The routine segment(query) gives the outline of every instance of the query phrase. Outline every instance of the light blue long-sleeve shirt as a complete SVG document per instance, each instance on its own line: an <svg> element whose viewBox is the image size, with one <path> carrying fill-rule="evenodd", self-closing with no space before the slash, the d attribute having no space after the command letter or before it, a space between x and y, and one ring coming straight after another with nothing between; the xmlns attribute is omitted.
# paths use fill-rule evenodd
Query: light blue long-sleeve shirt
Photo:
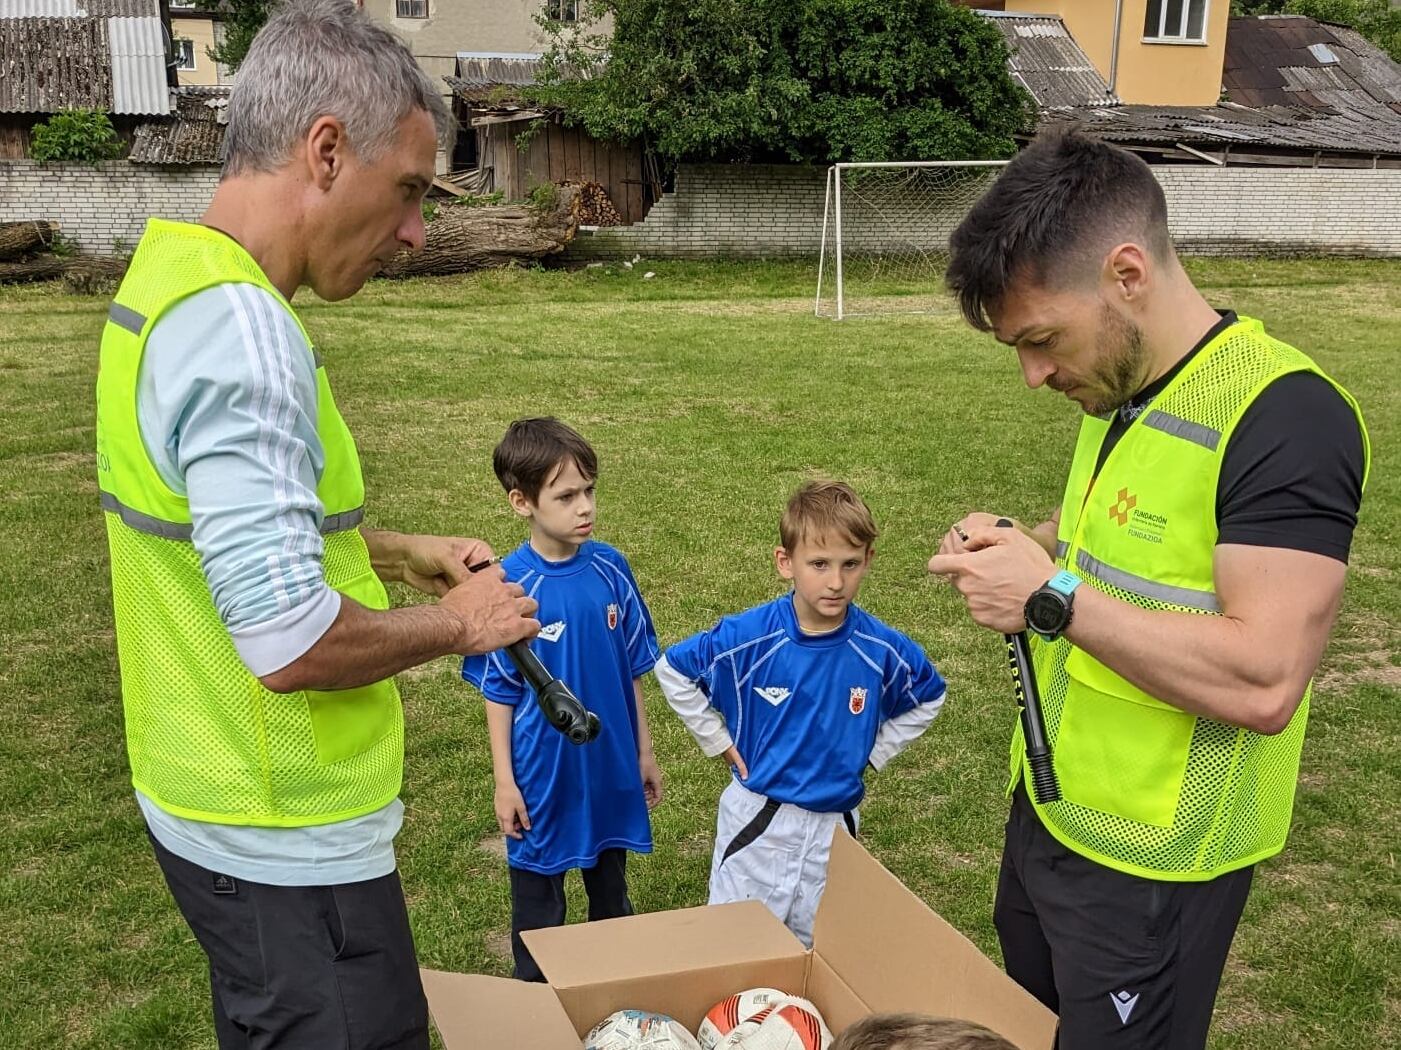
<svg viewBox="0 0 1401 1050"><path fill-rule="evenodd" d="M293 318L275 296L252 284L222 284L187 298L162 316L148 337L138 376L137 411L142 440L162 480L190 501L195 546L218 613L244 663L254 675L267 675L295 661L317 642L338 616L341 596L326 584L322 571L321 504L316 492L325 461L317 430L318 398L314 355ZM177 817L138 792L138 802L157 840L172 853L211 870L256 882L284 885L336 884L378 877L394 870L393 839L401 824L403 808L398 799L372 814L333 824L291 829L211 824Z"/></svg>

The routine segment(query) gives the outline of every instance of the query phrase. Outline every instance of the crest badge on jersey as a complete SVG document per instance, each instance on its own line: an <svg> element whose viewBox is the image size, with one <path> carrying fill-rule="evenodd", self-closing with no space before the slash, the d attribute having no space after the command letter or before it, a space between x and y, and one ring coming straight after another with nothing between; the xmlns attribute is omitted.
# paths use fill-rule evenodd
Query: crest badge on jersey
<svg viewBox="0 0 1401 1050"><path fill-rule="evenodd" d="M850 691L849 708L851 714L858 715L863 711L866 705L868 690L863 687L852 687Z"/></svg>
<svg viewBox="0 0 1401 1050"><path fill-rule="evenodd" d="M619 606L615 603L610 603L607 607L607 625L610 630L615 630L618 624L620 615Z"/></svg>

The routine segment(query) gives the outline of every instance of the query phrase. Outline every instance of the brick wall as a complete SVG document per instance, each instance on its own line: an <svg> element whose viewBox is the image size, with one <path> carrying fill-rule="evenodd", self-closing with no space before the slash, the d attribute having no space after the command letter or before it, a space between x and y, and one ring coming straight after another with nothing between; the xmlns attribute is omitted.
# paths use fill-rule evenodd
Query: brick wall
<svg viewBox="0 0 1401 1050"><path fill-rule="evenodd" d="M1167 196L1173 234L1181 250L1196 254L1324 253L1401 256L1401 170L1224 168L1181 165L1154 168ZM575 258L629 257L636 253L653 258L814 256L819 251L825 194L825 169L802 166L683 165L674 192L664 196L640 224L579 234L568 253ZM218 181L216 166L156 168L117 161L94 168L78 165L40 165L30 161L0 161L0 221L40 218L58 221L64 234L95 254L113 254L118 242L134 246L149 215L193 220L204 210ZM927 244L947 234L958 213L917 207L882 231L859 220L857 197L848 193L844 197L848 236L861 229L870 247L883 237L914 232Z"/></svg>
<svg viewBox="0 0 1401 1050"><path fill-rule="evenodd" d="M0 221L43 219L58 222L64 236L73 240L86 252L103 255L119 254L121 244L128 251L138 242L148 216L182 220L197 219L208 204L218 180L218 166L156 167L112 161L95 168L85 165L43 164L27 161L0 161Z"/></svg>
<svg viewBox="0 0 1401 1050"><path fill-rule="evenodd" d="M1401 256L1401 170L1224 168L1203 166L1158 166L1154 170L1166 193L1173 236L1181 250L1195 254L1239 254L1324 253ZM799 166L708 166L682 166L675 191L658 202L641 224L580 233L568 251L575 258L629 257L635 253L654 258L815 256L820 246L825 194L825 169ZM892 237L910 230L924 231L926 244L949 229L957 215L916 207L900 221L887 223ZM863 228L870 239L873 226L855 222L853 195L844 194L845 232Z"/></svg>

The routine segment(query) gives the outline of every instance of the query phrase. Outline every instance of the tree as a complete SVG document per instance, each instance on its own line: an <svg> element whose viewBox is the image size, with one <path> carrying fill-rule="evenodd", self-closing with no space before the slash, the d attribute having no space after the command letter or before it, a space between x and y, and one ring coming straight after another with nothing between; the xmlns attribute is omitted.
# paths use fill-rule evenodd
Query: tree
<svg viewBox="0 0 1401 1050"><path fill-rule="evenodd" d="M940 0L585 0L580 24L539 21L552 38L532 100L561 108L566 118L602 140L643 140L666 161L715 160L818 162L858 160L951 160L1008 156L1015 150L1014 135L1031 127L1032 99L1009 77L1006 48L997 29L973 11ZM611 36L599 31L606 19L612 22Z"/></svg>
<svg viewBox="0 0 1401 1050"><path fill-rule="evenodd" d="M1401 8L1390 6L1389 0L1234 0L1232 14L1245 15L1278 14L1282 13L1305 15L1318 20L1349 25L1388 54L1394 61L1401 62Z"/></svg>
<svg viewBox="0 0 1401 1050"><path fill-rule="evenodd" d="M220 13L224 30L224 40L212 48L205 49L212 60L225 66L232 74L242 62L254 37L268 19L277 0L194 0L194 5L200 9Z"/></svg>

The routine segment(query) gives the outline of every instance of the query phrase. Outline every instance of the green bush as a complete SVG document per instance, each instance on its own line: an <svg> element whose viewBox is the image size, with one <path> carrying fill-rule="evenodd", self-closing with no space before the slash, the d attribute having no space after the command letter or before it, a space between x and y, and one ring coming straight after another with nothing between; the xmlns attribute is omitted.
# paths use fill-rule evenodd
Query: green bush
<svg viewBox="0 0 1401 1050"><path fill-rule="evenodd" d="M63 110L34 127L31 136L31 157L41 162L62 161L97 164L104 160L118 158L125 148L106 113L95 109L76 108Z"/></svg>

